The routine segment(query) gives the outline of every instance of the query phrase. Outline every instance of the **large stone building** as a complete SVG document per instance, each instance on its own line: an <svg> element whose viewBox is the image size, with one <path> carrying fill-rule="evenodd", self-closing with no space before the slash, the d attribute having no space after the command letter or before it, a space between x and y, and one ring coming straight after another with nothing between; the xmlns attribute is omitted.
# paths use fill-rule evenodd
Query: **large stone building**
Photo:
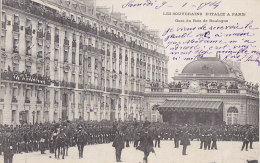
<svg viewBox="0 0 260 163"><path fill-rule="evenodd" d="M164 49L156 31L149 30L140 21L128 21L125 15L118 13L108 13L106 8L98 8L93 0L3 0L2 13L1 46L1 69L0 102L0 124L7 124L34 123L38 122L55 121L62 119L74 120L81 117L87 120L118 119L127 120L135 118L143 118L148 104L143 101L146 82L151 81L162 84L167 83L168 74L167 65L168 59L165 54Z"/></svg>
<svg viewBox="0 0 260 163"><path fill-rule="evenodd" d="M149 105L148 110L151 109L152 111L148 117L150 117L152 121L162 120L167 122L178 123L200 123L215 124L219 123L234 124L259 124L259 99L258 84L254 85L246 81L240 69L240 64L228 61L224 62L218 57L201 58L186 65L180 74L177 70L172 82L167 85L153 84L146 86L145 100Z"/></svg>

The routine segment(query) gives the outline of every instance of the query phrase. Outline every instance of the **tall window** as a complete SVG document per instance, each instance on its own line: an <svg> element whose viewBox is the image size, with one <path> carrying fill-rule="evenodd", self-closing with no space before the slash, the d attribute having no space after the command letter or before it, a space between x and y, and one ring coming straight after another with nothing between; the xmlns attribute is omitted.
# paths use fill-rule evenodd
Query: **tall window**
<svg viewBox="0 0 260 163"><path fill-rule="evenodd" d="M238 122L238 109L235 107L230 107L227 112L227 124L237 124Z"/></svg>

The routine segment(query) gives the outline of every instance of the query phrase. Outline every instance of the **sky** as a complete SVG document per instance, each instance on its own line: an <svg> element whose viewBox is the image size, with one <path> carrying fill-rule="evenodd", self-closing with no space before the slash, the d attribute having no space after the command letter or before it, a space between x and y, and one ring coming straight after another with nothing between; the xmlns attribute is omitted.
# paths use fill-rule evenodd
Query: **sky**
<svg viewBox="0 0 260 163"><path fill-rule="evenodd" d="M227 23L214 22L206 23L209 26L234 25L238 23L239 25L244 26L250 22L253 21L252 25L257 29L249 31L253 36L247 37L237 37L223 38L224 41L229 40L237 40L241 41L245 39L250 39L250 41L254 42L249 50L254 50L259 52L260 42L260 12L256 12L260 5L260 0L229 0L215 1L195 0L191 1L187 0L139 0L97 0L96 5L110 7L115 12L121 12L126 14L128 20L139 20L143 22L143 24L147 25L149 29L155 29L159 31L161 39L165 38L161 35L168 29L171 28L175 30L179 27L198 27L204 23L194 21L193 23L193 19L200 20L207 19L207 20L211 19L228 20ZM242 59L241 68L245 78L248 82L259 83L260 79L260 66L255 62L244 62ZM176 69L180 71L190 62L182 59L177 60L173 60L173 55L168 53L172 51L166 48L166 54L169 58L168 68L169 72L169 81L173 76ZM167 12L199 12L203 14L202 16L193 16L171 15L163 15ZM154 4L152 6L132 7L128 7L122 8L130 1L132 4L149 2ZM208 13L229 13L237 16L205 16ZM216 50L213 50L211 53L205 56L216 56ZM160 9L154 9L157 5L165 3ZM185 20L187 19L192 20L192 22L178 22L181 20ZM225 30L230 33L235 32L237 30ZM249 28L244 30L240 30L240 32L248 32ZM238 16L240 13L245 13L245 16ZM215 34L219 31L211 31L211 33ZM173 32L174 34L178 34L178 32ZM258 55L254 55L255 58Z"/></svg>

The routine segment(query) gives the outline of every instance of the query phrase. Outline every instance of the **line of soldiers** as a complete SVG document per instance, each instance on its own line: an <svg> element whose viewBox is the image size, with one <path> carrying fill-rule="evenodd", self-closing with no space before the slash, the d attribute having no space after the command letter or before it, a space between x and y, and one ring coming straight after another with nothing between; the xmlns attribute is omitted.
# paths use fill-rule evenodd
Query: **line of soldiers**
<svg viewBox="0 0 260 163"><path fill-rule="evenodd" d="M84 145L109 143L114 141L117 132L120 131L123 135L126 146L127 147L131 146L128 144L133 143L134 148L139 146L142 134L146 129L149 133L149 134L155 143L155 147L160 147L160 140L174 140L174 148L179 148L179 144L184 133L188 134L189 139L193 140L196 139L201 141L200 148L209 149L217 149L217 144L215 143L219 140L226 141L244 141L244 147L249 143L252 148L252 143L259 140L258 133L258 126L240 125L218 125L212 126L199 124L195 125L183 125L163 123L155 122L157 123L130 121L121 122L103 121L99 122L91 121L80 121L70 122L64 121L66 122L54 123L50 123L16 126L0 126L0 154L4 153L4 159L10 161L6 163L11 163L12 157L16 153L40 151L43 155L46 149L53 153L54 151L54 135L58 133L58 130L62 130L68 138L69 140L68 146L75 146L78 142L77 135L80 131L84 131L85 138L83 146L79 147L79 151L83 151ZM79 152L79 157L83 158L83 153Z"/></svg>
<svg viewBox="0 0 260 163"><path fill-rule="evenodd" d="M14 154L21 153L26 153L38 151L41 151L41 154L44 154L46 150L50 150L52 154L54 151L54 135L58 133L58 130L66 133L66 136L69 140L69 146L75 146L76 142L75 138L78 124L83 123L86 133L86 140L85 145L100 144L105 143L109 143L114 140L115 134L114 134L112 125L106 122L62 122L60 123L49 123L29 125L15 126L9 126L5 125L0 127L0 156L4 152L4 157L5 163L12 163L12 159Z"/></svg>

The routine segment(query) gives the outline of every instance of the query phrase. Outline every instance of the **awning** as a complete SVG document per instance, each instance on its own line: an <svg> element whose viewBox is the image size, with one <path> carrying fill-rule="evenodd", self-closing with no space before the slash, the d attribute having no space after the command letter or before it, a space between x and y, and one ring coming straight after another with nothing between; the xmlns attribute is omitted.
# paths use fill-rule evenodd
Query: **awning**
<svg viewBox="0 0 260 163"><path fill-rule="evenodd" d="M184 112L220 112L223 106L223 102L219 101L201 101L183 100L167 100L158 108L159 112L169 111Z"/></svg>

